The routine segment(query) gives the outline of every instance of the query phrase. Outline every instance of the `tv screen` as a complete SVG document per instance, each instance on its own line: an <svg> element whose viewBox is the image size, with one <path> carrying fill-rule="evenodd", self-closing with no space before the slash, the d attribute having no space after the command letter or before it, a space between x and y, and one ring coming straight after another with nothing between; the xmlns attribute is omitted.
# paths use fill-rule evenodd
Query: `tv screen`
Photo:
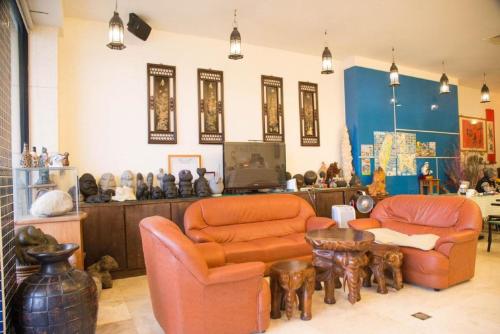
<svg viewBox="0 0 500 334"><path fill-rule="evenodd" d="M274 188L286 186L286 169L285 144L281 143L233 142L225 142L223 146L224 164L224 183L225 189L246 189L250 190L255 189Z"/></svg>

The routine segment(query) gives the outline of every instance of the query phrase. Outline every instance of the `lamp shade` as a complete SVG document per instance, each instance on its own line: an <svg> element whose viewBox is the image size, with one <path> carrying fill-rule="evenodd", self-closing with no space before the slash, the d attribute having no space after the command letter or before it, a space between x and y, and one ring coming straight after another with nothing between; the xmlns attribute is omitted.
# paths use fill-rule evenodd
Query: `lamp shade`
<svg viewBox="0 0 500 334"><path fill-rule="evenodd" d="M444 73L443 73L440 79L440 94L445 94L450 93L450 89L449 82L447 75Z"/></svg>
<svg viewBox="0 0 500 334"><path fill-rule="evenodd" d="M390 68L390 86L397 86L400 84L399 81L399 74L398 69L395 63L396 62L393 62Z"/></svg>
<svg viewBox="0 0 500 334"><path fill-rule="evenodd" d="M109 42L107 45L110 49L117 50L121 50L125 48L124 41L124 28L123 23L117 11L115 11L109 23Z"/></svg>
<svg viewBox="0 0 500 334"><path fill-rule="evenodd" d="M484 83L481 89L481 103L485 103L490 102L490 94L489 89L485 83Z"/></svg>
<svg viewBox="0 0 500 334"><path fill-rule="evenodd" d="M322 54L322 69L321 73L324 74L330 74L335 72L333 70L332 55L328 47L326 45Z"/></svg>
<svg viewBox="0 0 500 334"><path fill-rule="evenodd" d="M236 26L234 26L230 36L230 53L228 57L230 59L236 60L241 59L244 57L241 53L241 36Z"/></svg>

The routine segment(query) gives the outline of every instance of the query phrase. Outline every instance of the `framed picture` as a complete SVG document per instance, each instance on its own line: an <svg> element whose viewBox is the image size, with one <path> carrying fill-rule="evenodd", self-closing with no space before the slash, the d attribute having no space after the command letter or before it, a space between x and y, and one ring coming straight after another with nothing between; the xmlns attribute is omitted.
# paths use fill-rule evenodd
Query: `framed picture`
<svg viewBox="0 0 500 334"><path fill-rule="evenodd" d="M202 160L201 155L168 155L168 173L173 174L178 182L178 176L180 171L185 169L190 170L194 180L197 176L196 169L202 167Z"/></svg>
<svg viewBox="0 0 500 334"><path fill-rule="evenodd" d="M283 82L282 78L278 77L261 75L262 108L263 134L263 142L284 142L284 123L283 100Z"/></svg>
<svg viewBox="0 0 500 334"><path fill-rule="evenodd" d="M223 72L209 69L198 69L198 92L199 126L199 144L222 144L224 141L224 117L223 94Z"/></svg>
<svg viewBox="0 0 500 334"><path fill-rule="evenodd" d="M302 82L298 82L299 92L300 125L301 146L320 146L319 124L318 103L318 87L316 83Z"/></svg>
<svg viewBox="0 0 500 334"><path fill-rule="evenodd" d="M463 150L486 151L486 123L485 119L480 118L476 118L464 116L459 116L460 128L460 149Z"/></svg>
<svg viewBox="0 0 500 334"><path fill-rule="evenodd" d="M147 90L148 142L150 144L177 144L176 112L176 68L173 66L147 63Z"/></svg>
<svg viewBox="0 0 500 334"><path fill-rule="evenodd" d="M486 127L487 149L487 158L489 163L491 164L495 164L496 162L496 154L495 131L495 127L494 123L495 121L494 114L494 110L492 109L487 109L485 110L486 114Z"/></svg>

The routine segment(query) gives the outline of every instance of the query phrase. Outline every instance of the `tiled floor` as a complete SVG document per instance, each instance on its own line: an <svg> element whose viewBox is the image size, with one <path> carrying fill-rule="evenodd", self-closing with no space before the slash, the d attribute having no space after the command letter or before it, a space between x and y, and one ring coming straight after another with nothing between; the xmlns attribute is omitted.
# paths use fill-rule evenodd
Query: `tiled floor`
<svg viewBox="0 0 500 334"><path fill-rule="evenodd" d="M342 291L336 290L337 304L328 306L322 302L323 293L315 293L313 300L313 320L303 321L297 316L288 321L285 316L279 320L272 320L271 325L266 334L283 334L356 333L423 333L427 334L436 333L462 333L487 334L500 333L500 236L496 234L491 253L486 253L486 244L484 240L479 242L476 270L476 275L472 281L438 292L406 284L398 293L391 289L387 295L376 294L376 287L362 289L362 301L351 306ZM152 313L146 278L142 276L114 281L114 288L102 292L100 303L97 334L107 333L136 334L163 333ZM423 321L410 316L417 312L423 312L430 315L430 319Z"/></svg>

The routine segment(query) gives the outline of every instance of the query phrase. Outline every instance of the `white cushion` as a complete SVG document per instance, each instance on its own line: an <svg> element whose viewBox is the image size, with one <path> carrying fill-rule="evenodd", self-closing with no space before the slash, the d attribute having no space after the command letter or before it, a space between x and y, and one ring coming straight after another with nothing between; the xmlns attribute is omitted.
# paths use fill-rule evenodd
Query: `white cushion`
<svg viewBox="0 0 500 334"><path fill-rule="evenodd" d="M372 229L368 229L367 231L373 233L375 236L375 242L382 244L389 244L420 249L423 250L432 250L435 246L436 241L440 238L438 235L432 234L419 234L409 235L402 233L386 228L376 228Z"/></svg>

